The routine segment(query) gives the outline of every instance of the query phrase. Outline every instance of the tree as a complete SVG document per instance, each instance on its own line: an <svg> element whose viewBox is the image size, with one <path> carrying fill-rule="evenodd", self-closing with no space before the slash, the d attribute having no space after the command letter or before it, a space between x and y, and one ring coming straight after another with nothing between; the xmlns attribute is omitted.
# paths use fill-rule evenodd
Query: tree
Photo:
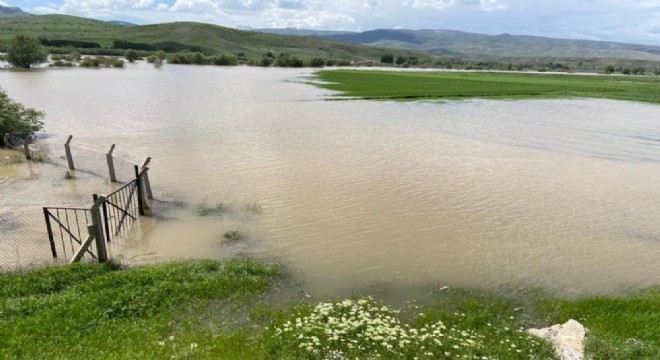
<svg viewBox="0 0 660 360"><path fill-rule="evenodd" d="M125 56L128 61L132 63L138 59L139 57L136 51L134 50L129 50L126 54L126 56Z"/></svg>
<svg viewBox="0 0 660 360"><path fill-rule="evenodd" d="M387 63L392 64L394 61L394 56L391 54L388 54L381 56L381 63Z"/></svg>
<svg viewBox="0 0 660 360"><path fill-rule="evenodd" d="M15 136L24 137L42 129L44 123L40 120L45 116L43 112L30 108L26 108L22 105L10 99L4 91L0 88L0 135L0 145L4 145L4 134L8 133Z"/></svg>
<svg viewBox="0 0 660 360"><path fill-rule="evenodd" d="M613 65L609 65L604 68L604 73L606 74L610 74L614 73L615 70Z"/></svg>
<svg viewBox="0 0 660 360"><path fill-rule="evenodd" d="M12 40L8 50L7 60L11 64L16 67L29 68L33 65L45 62L47 59L47 54L43 49L39 41L35 38L22 35L18 35Z"/></svg>
<svg viewBox="0 0 660 360"><path fill-rule="evenodd" d="M623 69L622 72L625 75L630 75L631 73L631 69L627 67Z"/></svg>

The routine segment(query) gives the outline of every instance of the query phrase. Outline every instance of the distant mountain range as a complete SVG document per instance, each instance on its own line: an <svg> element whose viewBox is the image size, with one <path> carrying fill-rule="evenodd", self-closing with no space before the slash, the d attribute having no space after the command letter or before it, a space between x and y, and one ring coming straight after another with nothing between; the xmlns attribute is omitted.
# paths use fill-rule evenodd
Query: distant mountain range
<svg viewBox="0 0 660 360"><path fill-rule="evenodd" d="M25 16L32 15L16 7L12 7L0 5L0 17L9 16Z"/></svg>
<svg viewBox="0 0 660 360"><path fill-rule="evenodd" d="M380 47L423 51L438 55L505 57L555 57L578 58L609 58L654 61L660 61L660 46L640 45L601 41L573 40L521 35L502 34L498 35L489 35L450 30L403 30L383 29L361 32L335 32L293 29L260 29L254 31L303 36L312 36L353 43Z"/></svg>
<svg viewBox="0 0 660 360"><path fill-rule="evenodd" d="M109 23L117 25L130 27L133 26L137 26L137 24L132 23L124 21L114 20L112 21L108 21Z"/></svg>

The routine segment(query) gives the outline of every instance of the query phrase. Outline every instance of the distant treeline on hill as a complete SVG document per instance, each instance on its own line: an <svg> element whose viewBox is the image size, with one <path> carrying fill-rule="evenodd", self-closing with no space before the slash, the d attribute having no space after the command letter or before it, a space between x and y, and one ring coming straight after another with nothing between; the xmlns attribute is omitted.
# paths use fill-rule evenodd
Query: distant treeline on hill
<svg viewBox="0 0 660 360"><path fill-rule="evenodd" d="M101 48L101 44L94 42L83 41L69 40L50 40L43 38L39 38L40 43L45 46L56 47L63 47L86 48Z"/></svg>
<svg viewBox="0 0 660 360"><path fill-rule="evenodd" d="M196 52L202 52L201 47L182 44L177 42L169 41L152 44L132 42L125 40L113 40L111 49L147 51L159 51L161 50L168 53L173 53L185 51ZM82 49L101 49L102 45L96 42L59 39L55 39L51 40L42 37L38 39L42 45L50 47L70 47ZM113 55L116 53L106 54L109 55Z"/></svg>
<svg viewBox="0 0 660 360"><path fill-rule="evenodd" d="M191 46L171 41L158 43L154 44L140 43L131 42L126 40L113 40L112 48L119 49L131 50L152 51L156 51L161 50L170 53L185 51L198 52L202 52L201 47L197 46Z"/></svg>

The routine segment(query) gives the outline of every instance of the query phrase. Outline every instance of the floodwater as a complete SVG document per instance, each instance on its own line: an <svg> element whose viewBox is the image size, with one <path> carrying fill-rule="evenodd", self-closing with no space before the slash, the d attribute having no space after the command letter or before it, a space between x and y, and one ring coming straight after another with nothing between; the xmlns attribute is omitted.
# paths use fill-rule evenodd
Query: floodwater
<svg viewBox="0 0 660 360"><path fill-rule="evenodd" d="M209 67L165 65L161 70L142 63L122 69L65 69L25 72L0 72L0 86L15 100L46 111L46 135L39 142L50 147L51 158L61 159L61 148L68 134L74 134L73 144L102 155L113 142L127 162L141 163L148 155L152 157L150 176L156 195L156 216L143 220L136 237L115 250L127 262L144 262L183 257L225 257L241 252L276 258L288 264L302 282L300 286L312 293L338 294L380 283L416 283L472 287L508 285L541 287L562 294L610 293L660 284L660 106L630 102L586 99L566 100L423 102L327 101L332 94L306 83L311 70ZM89 174L69 181L62 178L63 168L45 164L18 163L0 167L0 215L25 204L61 205L113 190L108 181ZM247 238L230 245L222 241L223 232L238 230ZM223 204L221 212L198 216L198 209ZM12 231L0 228L6 240Z"/></svg>

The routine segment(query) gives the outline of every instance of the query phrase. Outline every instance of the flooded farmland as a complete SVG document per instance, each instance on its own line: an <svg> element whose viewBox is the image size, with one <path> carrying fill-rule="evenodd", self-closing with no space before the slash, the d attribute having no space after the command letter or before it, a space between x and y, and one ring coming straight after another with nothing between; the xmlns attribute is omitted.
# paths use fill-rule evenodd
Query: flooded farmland
<svg viewBox="0 0 660 360"><path fill-rule="evenodd" d="M136 263L186 257L226 257L241 252L277 258L289 265L311 293L339 293L387 282L430 283L453 286L490 287L505 284L540 286L562 294L611 293L660 283L660 115L660 106L630 102L580 99L562 100L423 102L327 101L333 94L308 84L310 70L168 66L159 69L140 63L121 69L70 69L21 72L0 71L0 86L15 100L47 112L45 131L40 140L51 158L60 161L67 135L74 134L74 143L90 158L98 157L101 168L77 173L74 180L64 179L65 168L45 162L8 161L0 169L0 256L22 251L15 238L22 227L43 226L37 219L22 224L16 214L39 214L42 206L90 204L91 193L107 193L116 187L103 176L104 153L114 143L123 162L140 164L148 156L153 157L150 174L157 201L155 217L143 220L135 236L116 251L124 261ZM235 230L245 235L244 241L228 244L222 241L223 233ZM218 210L201 217L199 209ZM43 238L43 251L48 255L48 240Z"/></svg>

